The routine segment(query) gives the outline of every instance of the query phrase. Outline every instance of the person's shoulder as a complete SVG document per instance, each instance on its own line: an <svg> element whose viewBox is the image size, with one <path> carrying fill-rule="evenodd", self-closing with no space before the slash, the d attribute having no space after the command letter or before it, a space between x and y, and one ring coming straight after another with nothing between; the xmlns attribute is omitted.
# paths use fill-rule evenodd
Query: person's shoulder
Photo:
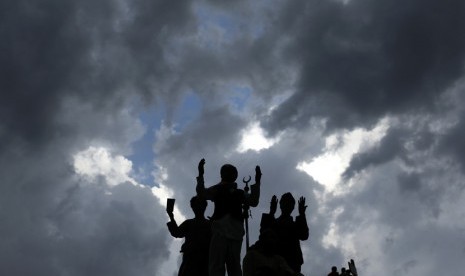
<svg viewBox="0 0 465 276"><path fill-rule="evenodd" d="M183 224L181 225L190 225L194 223L195 222L195 218L189 218L191 219L187 219L181 223Z"/></svg>
<svg viewBox="0 0 465 276"><path fill-rule="evenodd" d="M202 218L200 219L194 219L195 221L195 223L203 225L209 225L211 224L211 220L210 219Z"/></svg>

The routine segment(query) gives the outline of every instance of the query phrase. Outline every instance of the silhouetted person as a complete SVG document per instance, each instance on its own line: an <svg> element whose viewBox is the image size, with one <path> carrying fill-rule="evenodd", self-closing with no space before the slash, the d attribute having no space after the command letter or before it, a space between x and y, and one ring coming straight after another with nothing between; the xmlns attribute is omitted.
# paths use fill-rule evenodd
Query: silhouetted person
<svg viewBox="0 0 465 276"><path fill-rule="evenodd" d="M268 228L272 229L277 233L279 241L278 248L278 252L288 263L291 268L295 271L300 272L303 261L303 257L300 245L300 240L307 240L309 236L309 230L305 215L305 211L307 207L305 204L305 198L303 197L299 198L298 207L299 215L297 216L295 222L291 214L295 206L295 200L291 193L285 193L281 198L280 203L281 215L276 220L274 216L277 208L278 202L276 196L273 196L271 201L269 214L262 214L260 229L261 232Z"/></svg>
<svg viewBox="0 0 465 276"><path fill-rule="evenodd" d="M348 269L347 271L345 267L343 267L341 268L341 272L340 276L350 276L350 272Z"/></svg>
<svg viewBox="0 0 465 276"><path fill-rule="evenodd" d="M287 263L282 256L277 254L278 240L277 234L272 229L267 229L260 233L259 239L255 244L250 247L245 256L243 262L243 268L244 276L287 276L302 275L299 273L294 271Z"/></svg>
<svg viewBox="0 0 465 276"><path fill-rule="evenodd" d="M204 217L205 210L207 206L207 201L195 195L190 202L191 207L195 214L195 218L185 220L179 227L174 218L173 212L167 211L171 221L167 223L168 228L172 236L178 238L185 238L185 241L181 248L183 255L182 261L178 275L181 276L208 276L208 265L209 247L211 236L211 222Z"/></svg>
<svg viewBox="0 0 465 276"><path fill-rule="evenodd" d="M260 190L261 171L259 166L256 167L255 184L251 185L251 192L249 196L246 196L243 190L237 188L236 180L238 175L237 169L232 164L226 164L222 166L220 171L221 179L220 183L205 189L203 176L205 160L203 158L199 163L199 175L197 178L197 186L196 188L198 195L214 202L214 212L211 218L212 222L212 238L210 244L209 270L210 276L224 276L226 269L229 276L241 276L242 274L240 254L241 250L243 237L245 233L244 228L244 217L242 211L243 203L253 207L258 205Z"/></svg>
<svg viewBox="0 0 465 276"><path fill-rule="evenodd" d="M337 268L338 267L334 266L331 268L331 272L327 275L330 276L340 276L340 275L337 270Z"/></svg>

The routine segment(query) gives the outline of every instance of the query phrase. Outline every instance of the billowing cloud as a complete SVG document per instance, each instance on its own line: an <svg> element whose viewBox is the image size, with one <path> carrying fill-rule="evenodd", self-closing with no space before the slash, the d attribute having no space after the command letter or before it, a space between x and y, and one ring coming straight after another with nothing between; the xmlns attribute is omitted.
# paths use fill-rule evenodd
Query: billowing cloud
<svg viewBox="0 0 465 276"><path fill-rule="evenodd" d="M465 50L465 3L459 0L439 1L332 0L299 2L293 1L131 1L67 2L51 0L39 2L23 0L0 3L0 211L1 217L0 272L9 275L174 275L178 269L180 241L169 238L163 204L168 196L176 198L176 220L192 216L188 201L194 195L197 162L205 157L207 186L217 183L221 164L230 163L237 165L240 178L253 174L255 165L263 167L262 193L259 206L253 209L250 224L251 243L257 240L261 213L268 212L270 197L288 192L307 198L310 239L302 243L305 261L303 273L326 275L332 265L341 266L354 257L362 274L435 275L461 273L465 242L463 235L464 200L463 81ZM135 156L145 166L131 160ZM154 145L142 149L137 145Z"/></svg>
<svg viewBox="0 0 465 276"><path fill-rule="evenodd" d="M313 1L289 3L282 14L282 20L278 21L277 28L289 38L288 54L296 60L301 67L296 93L272 113L268 126L274 131L290 126L298 128L308 124L311 117L327 118L327 127L332 128L354 127L358 125L370 126L386 115L410 113L433 108L437 97L463 75L465 40L462 35L465 27L464 16L465 7L462 1L439 2L435 1L411 1L407 4L390 1L361 1Z"/></svg>

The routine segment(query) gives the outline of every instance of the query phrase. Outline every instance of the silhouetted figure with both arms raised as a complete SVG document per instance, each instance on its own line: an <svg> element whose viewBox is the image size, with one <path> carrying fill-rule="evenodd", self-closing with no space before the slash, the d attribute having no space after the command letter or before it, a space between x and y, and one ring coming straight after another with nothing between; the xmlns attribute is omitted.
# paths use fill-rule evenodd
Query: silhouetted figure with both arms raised
<svg viewBox="0 0 465 276"><path fill-rule="evenodd" d="M166 224L172 236L178 238L185 238L185 241L181 248L183 255L182 261L178 275L181 276L208 276L208 266L209 248L211 236L211 222L204 217L204 215L207 205L207 201L195 195L190 202L191 207L196 217L192 219L188 219L178 226L174 218L172 210L166 209L171 221Z"/></svg>
<svg viewBox="0 0 465 276"><path fill-rule="evenodd" d="M228 276L242 276L241 262L240 255L244 233L244 219L242 207L246 205L254 207L258 206L260 191L261 171L259 166L256 166L255 184L251 185L251 193L247 196L243 190L237 188L236 180L238 176L237 168L230 164L226 164L222 166L220 171L221 181L217 184L205 189L203 176L205 160L203 158L198 165L199 173L196 190L199 196L214 202L214 212L211 218L212 222L212 236L210 244L209 265L209 276L224 276L227 269Z"/></svg>
<svg viewBox="0 0 465 276"><path fill-rule="evenodd" d="M295 207L295 200L291 193L285 193L281 198L280 203L281 215L277 219L274 217L277 207L278 201L275 195L273 196L270 205L270 210L269 214L262 214L260 233L269 228L276 232L278 237L278 254L282 256L293 270L297 272L301 272L301 266L303 263L303 257L300 244L300 240L307 240L309 236L309 230L305 216L305 212L307 207L305 204L305 198L303 197L299 198L298 207L299 215L297 216L295 222L291 214Z"/></svg>

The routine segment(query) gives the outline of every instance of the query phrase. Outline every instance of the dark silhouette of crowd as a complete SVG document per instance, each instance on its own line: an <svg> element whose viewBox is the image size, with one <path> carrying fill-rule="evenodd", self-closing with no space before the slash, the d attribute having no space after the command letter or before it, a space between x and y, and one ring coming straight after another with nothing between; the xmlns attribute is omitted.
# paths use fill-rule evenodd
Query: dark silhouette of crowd
<svg viewBox="0 0 465 276"><path fill-rule="evenodd" d="M167 224L168 229L173 237L185 239L181 248L182 260L178 274L180 276L224 276L227 271L227 276L290 276L303 275L300 268L304 262L300 242L309 239L309 230L305 213L307 206L305 202L305 197L300 197L297 203L298 214L294 219L291 215L297 202L291 193L284 193L279 201L275 195L271 199L269 212L262 214L259 239L249 248L248 223L249 208L257 206L259 202L262 172L260 166L255 167L255 183L249 187L248 182L252 179L242 181L246 184L244 189L240 189L237 184L238 172L235 166L228 164L223 165L220 170L220 181L216 184L205 188L204 171L205 162L203 158L198 165L198 175L196 179L196 195L191 198L190 205L194 213L194 218L185 220L178 226L174 216L174 199L168 199L167 206L167 212L170 220ZM341 268L341 274L334 266L329 276L358 276L355 267L353 260L349 264L349 269ZM205 213L209 201L214 203L213 215L207 219ZM247 251L241 266L241 247L245 235ZM281 215L275 219L278 203L280 208Z"/></svg>
<svg viewBox="0 0 465 276"><path fill-rule="evenodd" d="M352 258L348 263L348 269L344 268L346 267L341 267L341 273L338 272L336 266L334 266L331 268L331 272L327 275L330 276L358 276L358 275L354 260Z"/></svg>

